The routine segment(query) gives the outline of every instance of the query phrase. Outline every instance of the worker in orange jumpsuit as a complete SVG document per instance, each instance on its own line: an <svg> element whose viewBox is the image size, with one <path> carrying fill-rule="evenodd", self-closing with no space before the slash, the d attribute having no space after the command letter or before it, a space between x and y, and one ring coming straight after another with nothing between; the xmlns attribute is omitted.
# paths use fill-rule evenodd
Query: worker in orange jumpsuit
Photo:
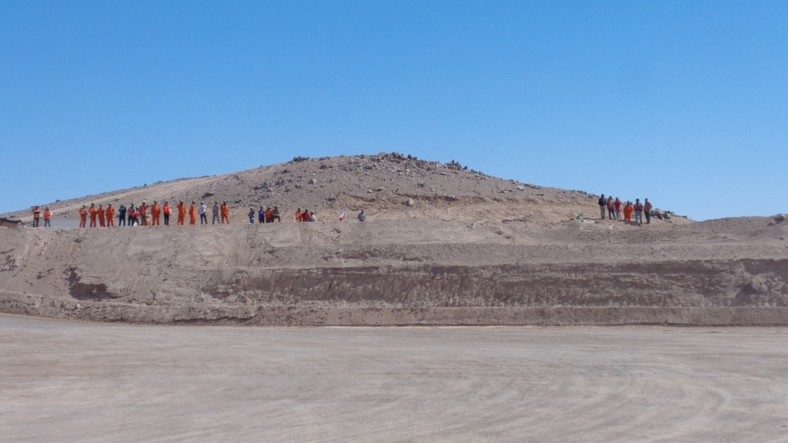
<svg viewBox="0 0 788 443"><path fill-rule="evenodd" d="M180 201L177 206L178 213L177 224L178 225L184 225L185 221L186 213L186 209L184 205L183 201Z"/></svg>
<svg viewBox="0 0 788 443"><path fill-rule="evenodd" d="M624 209L624 216L625 222L631 222L632 220L632 215L634 211L634 207L631 202L628 201L625 206Z"/></svg>
<svg viewBox="0 0 788 443"><path fill-rule="evenodd" d="M105 212L106 218L106 225L109 227L115 227L114 218L115 212L115 208L113 208L111 203L109 203L107 208Z"/></svg>
<svg viewBox="0 0 788 443"><path fill-rule="evenodd" d="M98 210L97 212L99 224L99 227L105 227L105 209L104 209L102 204L99 204Z"/></svg>
<svg viewBox="0 0 788 443"><path fill-rule="evenodd" d="M195 200L194 202L193 200L189 208L189 221L190 225L196 225L197 212L195 204Z"/></svg>
<svg viewBox="0 0 788 443"><path fill-rule="evenodd" d="M90 210L89 208L90 220L90 227L94 228L97 227L97 223L96 225L98 211L95 207L95 203L91 203Z"/></svg>
<svg viewBox="0 0 788 443"><path fill-rule="evenodd" d="M302 215L301 208L298 208L295 214L295 221L298 223L302 222Z"/></svg>
<svg viewBox="0 0 788 443"><path fill-rule="evenodd" d="M152 226L156 226L160 225L160 219L161 209L157 202L158 201L154 201L153 204L151 211L152 215Z"/></svg>
<svg viewBox="0 0 788 443"><path fill-rule="evenodd" d="M168 202L166 201L165 200L163 207L164 223L165 227L169 225L169 219L172 212L171 208Z"/></svg>
<svg viewBox="0 0 788 443"><path fill-rule="evenodd" d="M85 228L86 226L87 217L88 213L87 209L85 205L83 205L81 209L79 211L80 218L80 222L79 227L81 228Z"/></svg>
<svg viewBox="0 0 788 443"><path fill-rule="evenodd" d="M224 201L220 208L221 216L221 223L223 224L225 223L229 224L229 217L230 213L229 211L229 207L226 201Z"/></svg>

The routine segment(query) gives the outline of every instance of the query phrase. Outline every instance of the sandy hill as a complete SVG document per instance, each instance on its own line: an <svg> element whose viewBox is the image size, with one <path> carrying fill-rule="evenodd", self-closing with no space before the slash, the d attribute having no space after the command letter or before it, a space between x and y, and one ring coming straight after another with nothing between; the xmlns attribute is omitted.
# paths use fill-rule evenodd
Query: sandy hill
<svg viewBox="0 0 788 443"><path fill-rule="evenodd" d="M582 192L541 187L493 177L466 168L456 162L445 164L393 153L385 154L313 159L297 157L291 162L221 176L184 179L49 204L57 218L75 219L82 204L138 204L143 201L198 202L229 201L235 220L243 220L250 206L278 206L288 217L300 207L317 212L318 218L326 221L337 219L340 213L363 209L372 216L385 219L422 218L484 222L495 222L521 220L539 223L552 223L575 218L580 212L586 216L599 217L595 196ZM27 221L33 219L28 210L8 215ZM685 222L683 217L674 217L673 222ZM634 201L634 196L620 196Z"/></svg>
<svg viewBox="0 0 788 443"><path fill-rule="evenodd" d="M34 229L0 228L0 312L92 320L167 323L224 323L262 325L425 325L578 324L788 325L788 226L783 217L727 219L696 223L677 217L643 226L608 220L574 219L579 212L596 217L596 198L585 193L546 188L493 178L453 164L437 164L392 154L303 160L223 176L181 180L54 204L58 217L73 217L82 203L228 199L233 204L234 218L231 225L102 229ZM322 220L316 223L295 223L289 216L281 223L252 225L244 221L247 204L279 205L286 214L302 206L316 211ZM367 222L336 220L339 213L364 208L371 215Z"/></svg>

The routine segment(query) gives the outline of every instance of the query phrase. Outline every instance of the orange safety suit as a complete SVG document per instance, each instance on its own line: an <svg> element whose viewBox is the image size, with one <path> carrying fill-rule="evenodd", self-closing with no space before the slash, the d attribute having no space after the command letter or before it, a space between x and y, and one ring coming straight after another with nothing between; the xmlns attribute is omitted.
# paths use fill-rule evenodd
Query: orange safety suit
<svg viewBox="0 0 788 443"><path fill-rule="evenodd" d="M197 212L194 204L191 204L189 208L189 221L190 225L195 225L196 223Z"/></svg>
<svg viewBox="0 0 788 443"><path fill-rule="evenodd" d="M48 220L51 221L52 214L51 210L45 210L44 213L44 220Z"/></svg>
<svg viewBox="0 0 788 443"><path fill-rule="evenodd" d="M295 214L295 221L298 223L302 222L302 214L300 210L297 210Z"/></svg>
<svg viewBox="0 0 788 443"><path fill-rule="evenodd" d="M99 226L101 227L105 227L105 209L101 206L99 206L98 212L97 210L98 216Z"/></svg>
<svg viewBox="0 0 788 443"><path fill-rule="evenodd" d="M160 214L161 214L159 205L158 204L154 204L152 208L152 225L160 225Z"/></svg>
<svg viewBox="0 0 788 443"><path fill-rule="evenodd" d="M182 225L185 223L186 211L185 205L182 202L177 205L178 213L177 225Z"/></svg>
<svg viewBox="0 0 788 443"><path fill-rule="evenodd" d="M82 207L79 211L80 218L80 222L79 227L81 228L85 228L86 226L87 216L88 212L86 208Z"/></svg>
<svg viewBox="0 0 788 443"><path fill-rule="evenodd" d="M89 210L90 218L90 227L97 227L96 223L98 211L97 210L94 206L91 206Z"/></svg>
<svg viewBox="0 0 788 443"><path fill-rule="evenodd" d="M225 203L223 203L220 208L221 216L221 222L222 224L226 223L229 224L229 206Z"/></svg>
<svg viewBox="0 0 788 443"><path fill-rule="evenodd" d="M114 218L115 212L115 208L111 207L108 207L105 212L106 216L106 225L109 227L114 227L115 225Z"/></svg>
<svg viewBox="0 0 788 443"><path fill-rule="evenodd" d="M624 209L624 215L625 221L629 221L628 222L632 221L632 213L634 212L634 208L631 204L627 204Z"/></svg>

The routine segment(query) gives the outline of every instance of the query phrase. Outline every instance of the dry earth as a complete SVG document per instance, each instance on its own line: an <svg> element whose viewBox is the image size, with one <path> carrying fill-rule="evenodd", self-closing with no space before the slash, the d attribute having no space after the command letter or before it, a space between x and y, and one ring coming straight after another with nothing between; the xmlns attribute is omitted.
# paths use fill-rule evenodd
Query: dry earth
<svg viewBox="0 0 788 443"><path fill-rule="evenodd" d="M0 440L18 442L237 441L295 442L402 441L457 442L551 441L614 442L649 441L694 442L746 442L785 441L788 430L788 330L781 328L662 328L658 327L572 328L489 327L485 328L306 328L170 327L66 322L0 315Z"/></svg>
<svg viewBox="0 0 788 443"><path fill-rule="evenodd" d="M788 224L777 218L744 218L695 223L675 215L647 226L588 219L589 214L598 214L595 197L581 192L550 189L490 177L452 163L447 165L390 154L372 156L305 159L225 176L183 180L53 204L57 221L73 221L76 209L85 203L217 199L233 202L232 225L106 229L0 229L0 312L101 321L275 325L544 325L674 324L693 325L788 325ZM246 224L243 205L279 205L288 215L298 206L316 210L321 222L296 224L287 214L281 224ZM362 207L369 215L368 223L358 223L352 216ZM337 214L348 211L351 221L337 222ZM584 221L574 220L578 213L587 215Z"/></svg>

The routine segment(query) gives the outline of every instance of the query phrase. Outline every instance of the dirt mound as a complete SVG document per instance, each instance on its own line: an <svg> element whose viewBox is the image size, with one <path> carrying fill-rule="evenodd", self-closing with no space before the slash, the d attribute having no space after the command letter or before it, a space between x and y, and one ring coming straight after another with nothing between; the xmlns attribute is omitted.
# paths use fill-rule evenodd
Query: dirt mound
<svg viewBox="0 0 788 443"><path fill-rule="evenodd" d="M548 188L493 177L466 168L454 161L446 164L391 153L386 154L310 159L299 157L288 163L262 167L228 175L179 180L48 204L54 213L55 224L75 220L82 205L111 203L115 205L157 201L179 202L203 201L210 205L215 201L228 201L234 220L245 220L249 207L278 206L287 219L299 208L306 208L317 213L318 219L325 221L337 220L341 212L354 212L363 209L373 217L391 219L431 219L482 222L527 221L538 223L555 223L576 218L578 214L597 217L596 197L582 192ZM32 217L27 211L9 214L26 221ZM686 219L674 216L672 223L687 223Z"/></svg>
<svg viewBox="0 0 788 443"><path fill-rule="evenodd" d="M235 224L218 226L99 229L0 229L0 312L95 320L174 323L183 322L308 325L493 324L647 324L738 325L788 324L788 225L755 219L681 225L657 224L641 227L612 222L589 223L575 220L553 224L522 222L473 222L379 217L366 222L279 223L263 225Z"/></svg>

